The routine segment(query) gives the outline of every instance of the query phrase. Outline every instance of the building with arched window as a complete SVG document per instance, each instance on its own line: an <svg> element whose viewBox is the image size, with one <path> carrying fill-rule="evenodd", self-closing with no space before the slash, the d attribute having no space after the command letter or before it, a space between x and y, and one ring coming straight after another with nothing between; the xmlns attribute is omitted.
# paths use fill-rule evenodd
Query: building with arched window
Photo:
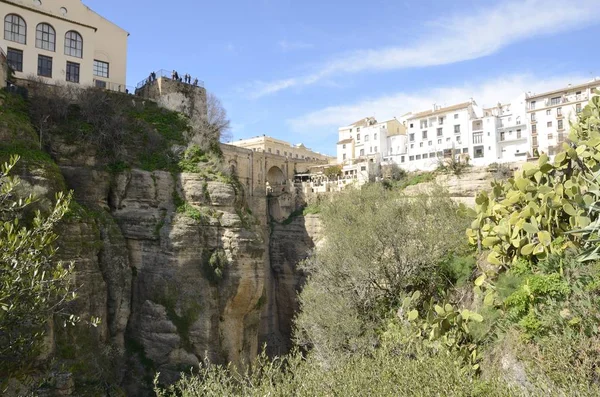
<svg viewBox="0 0 600 397"><path fill-rule="evenodd" d="M50 83L66 82L86 86L90 85L122 92L126 89L127 32L118 26L92 11L79 0L0 0L0 16L3 21L3 31L0 35L0 48L5 52L8 63L13 70L16 78L26 80L36 76Z"/></svg>

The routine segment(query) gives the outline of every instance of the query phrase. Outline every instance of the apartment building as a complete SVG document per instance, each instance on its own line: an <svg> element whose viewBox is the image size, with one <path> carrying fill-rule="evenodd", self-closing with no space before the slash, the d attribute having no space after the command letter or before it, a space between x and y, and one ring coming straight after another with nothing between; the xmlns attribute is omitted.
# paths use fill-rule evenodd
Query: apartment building
<svg viewBox="0 0 600 397"><path fill-rule="evenodd" d="M332 157L313 151L302 144L293 145L288 142L264 135L247 139L242 139L230 143L231 145L248 149L259 152L264 152L296 159L328 161L334 160Z"/></svg>
<svg viewBox="0 0 600 397"><path fill-rule="evenodd" d="M361 159L370 159L377 163L381 162L382 158L389 152L389 137L405 134L405 128L401 122L396 119L379 122L373 117L367 117L347 126L338 129L337 160L339 164L350 164Z"/></svg>
<svg viewBox="0 0 600 397"><path fill-rule="evenodd" d="M398 165L408 170L433 170L439 165L439 159L461 154L479 158L485 156L485 150L478 145L478 152L473 155L471 142L473 126L472 121L482 117L481 111L474 100L445 107L434 104L430 110L423 111L410 115L406 119L407 132L408 138L406 154L401 156ZM483 128L479 128L477 132L483 132Z"/></svg>
<svg viewBox="0 0 600 397"><path fill-rule="evenodd" d="M526 93L526 105L527 123L531 136L531 153L546 153L553 156L568 136L570 124L576 120L577 116L587 104L591 97L600 93L600 77L589 82L577 85L569 85L563 88L539 94Z"/></svg>
<svg viewBox="0 0 600 397"><path fill-rule="evenodd" d="M0 41L0 47L6 54L8 62L18 79L27 79L31 77L39 77L53 84L64 83L95 86L112 90L126 92L127 39L129 35L126 31L102 17L83 4L80 0L0 0L0 14L4 21L4 32Z"/></svg>
<svg viewBox="0 0 600 397"><path fill-rule="evenodd" d="M525 104L525 93L508 103L498 103L495 107L484 108L481 112L477 111L476 114L481 113L481 117L476 117L471 120L470 125L471 136L469 152L469 163L478 166L483 166L495 162L510 162L526 160L530 153L528 128L526 123Z"/></svg>

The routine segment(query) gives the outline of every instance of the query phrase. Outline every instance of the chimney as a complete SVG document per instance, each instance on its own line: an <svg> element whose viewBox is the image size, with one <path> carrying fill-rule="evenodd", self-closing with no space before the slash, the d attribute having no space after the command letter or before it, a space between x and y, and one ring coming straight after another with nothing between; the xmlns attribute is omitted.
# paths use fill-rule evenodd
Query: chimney
<svg viewBox="0 0 600 397"><path fill-rule="evenodd" d="M437 106L436 103L433 103L432 108L433 111L436 111L437 110Z"/></svg>

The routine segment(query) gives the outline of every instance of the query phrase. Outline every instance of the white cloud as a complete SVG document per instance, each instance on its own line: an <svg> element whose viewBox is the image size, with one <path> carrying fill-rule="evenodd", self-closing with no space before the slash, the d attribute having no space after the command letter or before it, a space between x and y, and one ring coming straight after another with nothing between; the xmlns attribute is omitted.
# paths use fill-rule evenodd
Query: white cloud
<svg viewBox="0 0 600 397"><path fill-rule="evenodd" d="M400 116L408 112L417 112L429 109L434 103L444 106L448 106L458 103L465 102L472 98L481 106L489 107L501 102L509 101L526 91L541 92L563 87L570 83L577 84L590 80L589 76L573 75L544 78L540 78L530 74L515 74L502 76L483 82L472 82L462 85L433 88L414 93L399 92L376 98L367 98L355 103L324 108L286 121L293 131L309 136L313 132L318 135L322 134L324 128L334 130L341 126L347 125L366 116L374 116L380 120L385 120Z"/></svg>
<svg viewBox="0 0 600 397"><path fill-rule="evenodd" d="M286 52L296 50L301 50L310 49L314 47L312 44L300 41L294 41L280 40L277 44L282 51Z"/></svg>
<svg viewBox="0 0 600 397"><path fill-rule="evenodd" d="M428 33L415 43L407 46L360 50L345 55L341 55L317 68L310 74L269 82L255 81L253 97L259 97L297 86L310 85L322 79L340 74L367 71L387 70L440 65L479 58L492 54L511 44L522 40L561 32L595 22L597 18L597 0L575 0L569 4L558 0L513 0L493 6L483 5L471 14L460 13L446 19L431 21L425 24L428 28Z"/></svg>

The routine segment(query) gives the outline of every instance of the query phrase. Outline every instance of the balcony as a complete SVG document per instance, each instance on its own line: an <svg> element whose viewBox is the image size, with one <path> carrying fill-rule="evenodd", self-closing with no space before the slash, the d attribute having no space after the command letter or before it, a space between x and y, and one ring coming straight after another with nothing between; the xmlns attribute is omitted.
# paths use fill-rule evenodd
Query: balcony
<svg viewBox="0 0 600 397"><path fill-rule="evenodd" d="M552 98L544 100L544 105L547 106L556 106L565 103L569 102L568 101L566 97L561 97L557 100L553 100Z"/></svg>
<svg viewBox="0 0 600 397"><path fill-rule="evenodd" d="M526 124L520 123L519 124L511 125L505 125L503 124L499 125L498 130L500 132L505 132L509 130L514 130L519 129L524 130L527 128ZM536 122L535 120L530 122L533 124L537 123Z"/></svg>

